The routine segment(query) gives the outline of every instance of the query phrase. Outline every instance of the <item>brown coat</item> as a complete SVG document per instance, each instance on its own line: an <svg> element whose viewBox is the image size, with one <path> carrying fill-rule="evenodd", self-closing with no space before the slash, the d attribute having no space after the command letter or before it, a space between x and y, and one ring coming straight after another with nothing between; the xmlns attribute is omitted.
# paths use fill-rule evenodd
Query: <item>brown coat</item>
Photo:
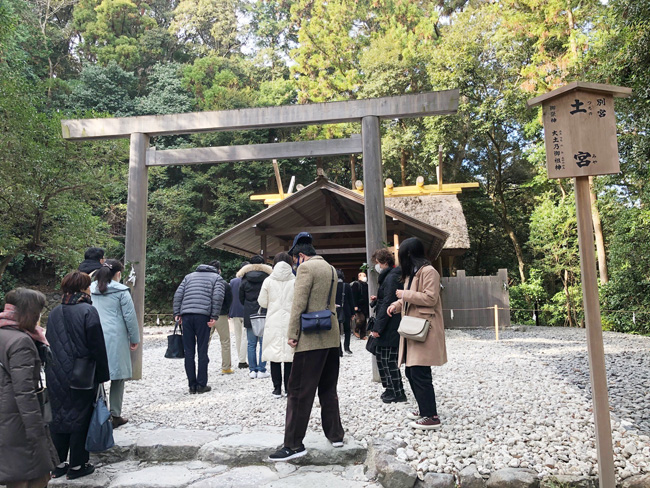
<svg viewBox="0 0 650 488"><path fill-rule="evenodd" d="M36 393L38 387L41 365L37 350L32 338L24 331L9 326L0 328L0 361L3 365L0 369L0 484L39 478L50 472L58 463L58 457L52 443L48 426L44 423Z"/></svg>
<svg viewBox="0 0 650 488"><path fill-rule="evenodd" d="M409 290L409 281L405 282L403 298L393 303L397 313L402 312L405 302L409 303L405 314L408 316L429 319L431 327L424 342L418 342L400 337L398 364L406 363L406 366L441 366L447 362L447 358L442 308L440 297L440 275L431 265L420 268L414 277Z"/></svg>
<svg viewBox="0 0 650 488"><path fill-rule="evenodd" d="M330 348L338 348L340 344L339 326L336 315L336 303L337 277L333 267L326 262L321 256L314 256L299 266L294 287L294 294L289 325L289 331L288 338L297 340L299 342L294 352L299 352ZM332 328L328 331L301 333L301 314L305 312L312 312L325 310L332 280L334 280L329 308L332 312Z"/></svg>

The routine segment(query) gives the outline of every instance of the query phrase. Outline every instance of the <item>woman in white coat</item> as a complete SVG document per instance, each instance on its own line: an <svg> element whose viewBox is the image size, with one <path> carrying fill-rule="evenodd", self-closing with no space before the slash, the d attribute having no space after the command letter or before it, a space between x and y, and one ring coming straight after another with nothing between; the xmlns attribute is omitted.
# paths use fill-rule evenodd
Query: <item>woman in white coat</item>
<svg viewBox="0 0 650 488"><path fill-rule="evenodd" d="M279 399L282 395L282 387L283 380L281 366L284 362L284 386L286 394L293 359L294 349L288 345L288 330L292 304L295 278L292 268L293 261L290 255L284 251L275 255L273 271L269 277L264 280L258 299L259 306L267 309L262 355L262 361L271 361L271 375L274 388L272 395Z"/></svg>
<svg viewBox="0 0 650 488"><path fill-rule="evenodd" d="M98 310L104 337L109 365L111 383L109 397L113 426L116 428L126 423L127 419L122 417L122 408L125 380L132 378L132 368L130 352L136 349L140 341L139 329L134 306L128 287L120 283L123 266L119 261L110 259L104 262L95 275L97 279L91 285L91 292L92 304Z"/></svg>

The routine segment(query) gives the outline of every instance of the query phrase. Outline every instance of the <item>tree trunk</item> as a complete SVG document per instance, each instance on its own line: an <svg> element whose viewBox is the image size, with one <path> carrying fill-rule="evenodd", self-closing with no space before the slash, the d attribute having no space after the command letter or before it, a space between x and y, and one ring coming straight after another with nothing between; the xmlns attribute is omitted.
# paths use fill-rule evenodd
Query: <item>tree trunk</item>
<svg viewBox="0 0 650 488"><path fill-rule="evenodd" d="M572 305L570 297L570 294L568 286L568 270L564 270L563 275L562 282L566 300L566 306L568 326L572 327L574 323L573 318L572 309Z"/></svg>
<svg viewBox="0 0 650 488"><path fill-rule="evenodd" d="M1 260L0 261L0 281L1 281L5 271L8 266L12 260L13 260L17 253L13 253L5 257Z"/></svg>
<svg viewBox="0 0 650 488"><path fill-rule="evenodd" d="M602 225L597 204L597 195L596 195L592 176L589 177L590 189L591 210L598 260L598 266L601 284L604 284L608 282L608 272L606 260L606 252Z"/></svg>
<svg viewBox="0 0 650 488"><path fill-rule="evenodd" d="M401 183L402 187L407 185L406 180L406 169L408 157L408 151L404 148L402 146L401 151L400 159L401 177Z"/></svg>

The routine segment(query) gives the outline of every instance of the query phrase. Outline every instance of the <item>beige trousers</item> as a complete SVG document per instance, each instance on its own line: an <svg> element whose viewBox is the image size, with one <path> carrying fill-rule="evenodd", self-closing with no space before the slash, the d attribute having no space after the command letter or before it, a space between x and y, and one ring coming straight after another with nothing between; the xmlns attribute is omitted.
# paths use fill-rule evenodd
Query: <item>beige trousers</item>
<svg viewBox="0 0 650 488"><path fill-rule="evenodd" d="M218 333L221 345L222 366L222 370L227 370L231 369L231 359L230 332L227 314L219 317L215 326L211 328L210 335L210 341L215 331Z"/></svg>
<svg viewBox="0 0 650 488"><path fill-rule="evenodd" d="M237 351L239 363L247 363L247 350L248 344L247 337L246 333L244 329L244 322L243 317L237 317L229 319L234 330L235 334L235 347Z"/></svg>

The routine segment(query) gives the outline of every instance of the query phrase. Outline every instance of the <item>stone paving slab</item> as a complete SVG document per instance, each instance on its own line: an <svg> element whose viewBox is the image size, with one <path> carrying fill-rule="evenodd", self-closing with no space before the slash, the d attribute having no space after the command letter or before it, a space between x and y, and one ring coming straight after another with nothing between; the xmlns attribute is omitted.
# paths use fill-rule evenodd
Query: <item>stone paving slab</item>
<svg viewBox="0 0 650 488"><path fill-rule="evenodd" d="M267 466L249 466L247 467L234 468L222 474L191 484L188 488L257 488L265 484L279 479L278 474Z"/></svg>
<svg viewBox="0 0 650 488"><path fill-rule="evenodd" d="M148 467L131 472L117 475L108 486L108 488L178 488L186 486L195 481L201 477L201 472L190 470L181 465L162 465L156 466Z"/></svg>
<svg viewBox="0 0 650 488"><path fill-rule="evenodd" d="M254 432L232 435L204 445L199 451L198 456L199 460L232 465L243 465L256 464L266 461L269 455L283 444L283 433L270 431L268 432ZM352 439L346 439L344 446L340 448L334 448L326 438L321 434L310 432L305 437L304 444L308 452L307 456L292 461L298 464L324 465L331 464L348 464L363 460L365 453L365 449Z"/></svg>
<svg viewBox="0 0 650 488"><path fill-rule="evenodd" d="M342 478L342 477L330 472L313 472L298 473L260 486L264 488L295 488L316 487L339 488L362 488L370 486L380 486L368 481L356 481Z"/></svg>

